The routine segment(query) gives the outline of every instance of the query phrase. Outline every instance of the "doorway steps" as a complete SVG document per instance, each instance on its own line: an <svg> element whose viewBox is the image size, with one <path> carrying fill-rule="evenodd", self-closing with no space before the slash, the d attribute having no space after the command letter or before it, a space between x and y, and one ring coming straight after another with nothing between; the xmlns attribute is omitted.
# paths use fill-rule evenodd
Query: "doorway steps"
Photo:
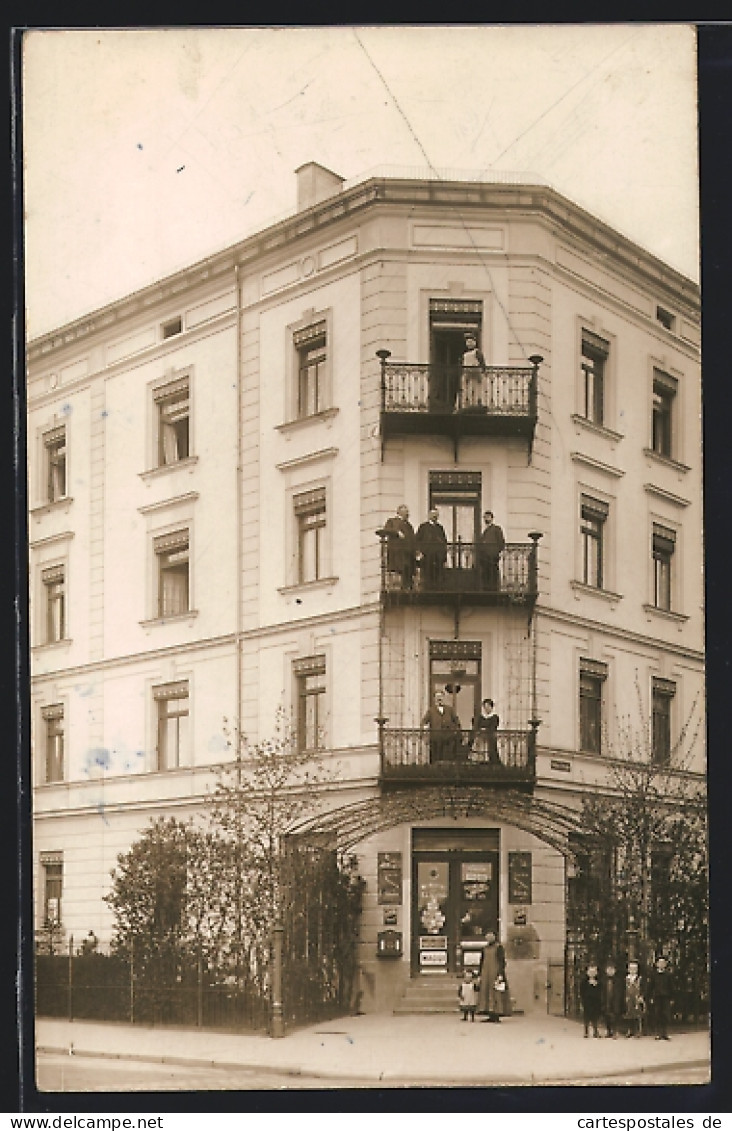
<svg viewBox="0 0 732 1131"><path fill-rule="evenodd" d="M392 1011L396 1014L459 1013L458 992L459 980L457 976L438 974L433 975L418 975L407 982L404 995Z"/></svg>

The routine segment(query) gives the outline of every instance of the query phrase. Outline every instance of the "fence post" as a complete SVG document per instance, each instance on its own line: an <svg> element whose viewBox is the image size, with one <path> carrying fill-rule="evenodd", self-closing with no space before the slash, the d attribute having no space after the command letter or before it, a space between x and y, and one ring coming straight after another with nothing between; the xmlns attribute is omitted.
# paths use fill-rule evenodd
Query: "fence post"
<svg viewBox="0 0 732 1131"><path fill-rule="evenodd" d="M283 926L279 916L274 924L272 934L272 986L271 990L272 996L270 1037L275 1038L284 1038L283 1004L282 999L282 968L283 946Z"/></svg>
<svg viewBox="0 0 732 1131"><path fill-rule="evenodd" d="M134 942L132 940L130 950L130 982L129 986L130 996L130 1005L129 1009L130 1013L130 1023L134 1023Z"/></svg>
<svg viewBox="0 0 732 1131"><path fill-rule="evenodd" d="M68 1020L73 1021L73 935L70 935L68 945L68 975L67 998L67 1006Z"/></svg>
<svg viewBox="0 0 732 1131"><path fill-rule="evenodd" d="M197 1027L202 1027L203 1023L203 964L201 951L199 946L197 962Z"/></svg>

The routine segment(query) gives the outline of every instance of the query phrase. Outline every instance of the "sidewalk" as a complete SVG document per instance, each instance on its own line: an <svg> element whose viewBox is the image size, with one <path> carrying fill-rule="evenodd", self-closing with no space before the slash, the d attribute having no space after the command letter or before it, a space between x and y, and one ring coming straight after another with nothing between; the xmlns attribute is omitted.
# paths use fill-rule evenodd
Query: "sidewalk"
<svg viewBox="0 0 732 1131"><path fill-rule="evenodd" d="M673 1033L669 1043L648 1038L584 1039L582 1026L575 1021L535 1014L505 1018L499 1025L462 1022L457 1014L409 1015L371 1014L337 1019L293 1031L281 1039L241 1034L40 1018L36 1023L37 1050L206 1066L250 1068L322 1077L337 1087L338 1077L382 1083L412 1081L417 1085L474 1084L532 1084L609 1075L635 1074L660 1068L708 1065L710 1060L710 1036L704 1031Z"/></svg>

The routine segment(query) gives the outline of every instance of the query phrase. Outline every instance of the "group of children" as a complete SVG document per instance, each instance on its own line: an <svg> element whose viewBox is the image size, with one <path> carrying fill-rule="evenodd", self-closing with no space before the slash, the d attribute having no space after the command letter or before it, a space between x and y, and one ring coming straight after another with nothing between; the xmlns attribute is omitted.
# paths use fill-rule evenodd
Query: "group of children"
<svg viewBox="0 0 732 1131"><path fill-rule="evenodd" d="M671 977L666 957L659 956L648 979L641 977L638 961L629 961L625 978L617 970L614 962L608 961L601 976L597 964L589 964L580 984L580 992L585 1038L589 1037L591 1028L595 1037L600 1038L599 1025L602 1019L608 1038L616 1037L621 1023L627 1038L640 1037L644 1027L643 1022L649 1006L658 1040L669 1040L668 1031L671 997ZM458 991L458 998L463 1021L474 1021L478 1000L478 981L469 970L464 973Z"/></svg>
<svg viewBox="0 0 732 1131"><path fill-rule="evenodd" d="M669 1040L668 1027L670 1017L671 977L666 958L660 955L648 979L641 976L638 962L629 960L626 977L619 974L612 960L606 964L604 973L600 975L596 964L589 964L580 984L580 996L584 1026L584 1037L588 1037L592 1028L594 1038L600 1036L599 1023L602 1018L608 1038L617 1036L619 1023L623 1022L626 1038L641 1037L647 1008L656 1031L656 1040Z"/></svg>

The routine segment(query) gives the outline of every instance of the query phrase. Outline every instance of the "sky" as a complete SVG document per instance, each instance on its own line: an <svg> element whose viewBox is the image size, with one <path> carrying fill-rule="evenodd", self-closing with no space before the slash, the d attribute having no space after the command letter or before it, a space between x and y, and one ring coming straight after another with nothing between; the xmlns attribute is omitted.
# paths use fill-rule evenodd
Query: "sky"
<svg viewBox="0 0 732 1131"><path fill-rule="evenodd" d="M441 176L476 172L483 179L515 173L552 186L694 280L699 278L696 70L696 34L689 24L290 27L31 30L24 36L21 80L27 336L35 338L234 243L296 208L296 167L315 160L350 180L390 167Z"/></svg>

